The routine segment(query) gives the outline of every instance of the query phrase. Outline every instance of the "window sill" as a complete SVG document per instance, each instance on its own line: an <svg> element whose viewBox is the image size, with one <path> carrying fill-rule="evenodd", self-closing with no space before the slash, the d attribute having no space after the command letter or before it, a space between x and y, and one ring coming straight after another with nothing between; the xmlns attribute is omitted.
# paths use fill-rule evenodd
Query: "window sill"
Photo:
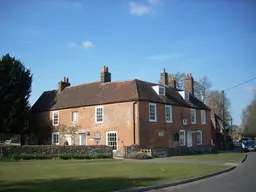
<svg viewBox="0 0 256 192"><path fill-rule="evenodd" d="M59 126L59 124L52 124L52 126Z"/></svg>
<svg viewBox="0 0 256 192"><path fill-rule="evenodd" d="M149 122L157 122L157 120L149 120Z"/></svg>
<svg viewBox="0 0 256 192"><path fill-rule="evenodd" d="M173 121L166 121L166 123L173 123Z"/></svg>
<svg viewBox="0 0 256 192"><path fill-rule="evenodd" d="M191 122L191 124L196 124L196 122Z"/></svg>
<svg viewBox="0 0 256 192"><path fill-rule="evenodd" d="M95 122L95 124L101 124L105 121L100 121L102 122Z"/></svg>

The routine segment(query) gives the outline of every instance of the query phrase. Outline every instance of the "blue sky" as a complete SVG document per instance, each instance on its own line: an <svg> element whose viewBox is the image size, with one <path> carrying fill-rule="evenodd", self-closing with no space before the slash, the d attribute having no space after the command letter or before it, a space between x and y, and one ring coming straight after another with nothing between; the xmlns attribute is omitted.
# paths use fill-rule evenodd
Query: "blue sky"
<svg viewBox="0 0 256 192"><path fill-rule="evenodd" d="M252 0L169 0L79 0L75 1L61 0L1 0L0 10L1 14L0 21L0 54L9 53L22 61L32 72L34 76L32 89L31 104L35 102L43 91L57 88L58 81L64 76L69 77L72 85L99 80L102 67L107 64L112 74L113 81L137 78L142 80L158 82L163 66L170 73L183 72L192 74L196 80L206 75L212 81L213 89L226 89L254 77L256 69L256 12L256 1ZM241 123L240 115L243 108L250 103L253 97L252 89L256 87L256 80L227 92L232 104L232 114L236 125Z"/></svg>

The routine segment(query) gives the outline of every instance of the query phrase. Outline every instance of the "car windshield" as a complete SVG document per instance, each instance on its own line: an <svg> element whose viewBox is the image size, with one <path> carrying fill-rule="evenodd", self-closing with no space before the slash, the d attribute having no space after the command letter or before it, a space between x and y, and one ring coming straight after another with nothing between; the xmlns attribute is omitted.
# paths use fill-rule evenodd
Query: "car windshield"
<svg viewBox="0 0 256 192"><path fill-rule="evenodd" d="M251 140L250 140L246 141L247 146L248 145L252 145L255 144L255 141Z"/></svg>

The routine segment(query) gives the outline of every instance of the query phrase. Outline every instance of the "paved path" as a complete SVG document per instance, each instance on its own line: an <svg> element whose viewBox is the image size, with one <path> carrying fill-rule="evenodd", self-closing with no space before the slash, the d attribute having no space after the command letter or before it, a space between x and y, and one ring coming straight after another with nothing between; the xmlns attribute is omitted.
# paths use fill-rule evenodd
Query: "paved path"
<svg viewBox="0 0 256 192"><path fill-rule="evenodd" d="M244 163L240 165L234 170L225 174L192 183L163 189L155 190L151 190L151 192L186 192L200 192L198 191L207 192L239 192L243 191L250 192L255 192L256 190L256 152L251 152L253 153L248 153L248 155L247 159Z"/></svg>

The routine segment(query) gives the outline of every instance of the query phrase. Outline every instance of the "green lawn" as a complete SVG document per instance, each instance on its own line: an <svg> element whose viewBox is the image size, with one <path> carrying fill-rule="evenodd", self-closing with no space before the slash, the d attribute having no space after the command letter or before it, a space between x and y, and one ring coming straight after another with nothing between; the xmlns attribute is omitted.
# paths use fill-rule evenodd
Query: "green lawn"
<svg viewBox="0 0 256 192"><path fill-rule="evenodd" d="M142 163L144 162L132 163L123 162L117 163L105 163L101 164L97 163L93 164L71 164L67 162L67 163L60 166L52 166L49 164L43 164L40 166L33 167L25 166L20 166L17 170L17 166L0 166L0 191L26 192L35 191L41 192L50 191L60 192L69 191L104 192L137 187L159 184L200 176L222 170L228 167L223 166L201 165L184 164L150 163Z"/></svg>
<svg viewBox="0 0 256 192"><path fill-rule="evenodd" d="M240 161L244 157L244 153L219 153L217 154L209 154L197 155L185 156L171 157L171 159L175 159L190 160L194 160L211 161Z"/></svg>
<svg viewBox="0 0 256 192"><path fill-rule="evenodd" d="M51 164L63 164L74 163L88 163L105 162L116 162L121 160L111 159L107 159L107 158L105 159L97 159L79 160L29 160L11 161L0 161L0 167L3 166L16 166L29 165L34 164L38 165Z"/></svg>

